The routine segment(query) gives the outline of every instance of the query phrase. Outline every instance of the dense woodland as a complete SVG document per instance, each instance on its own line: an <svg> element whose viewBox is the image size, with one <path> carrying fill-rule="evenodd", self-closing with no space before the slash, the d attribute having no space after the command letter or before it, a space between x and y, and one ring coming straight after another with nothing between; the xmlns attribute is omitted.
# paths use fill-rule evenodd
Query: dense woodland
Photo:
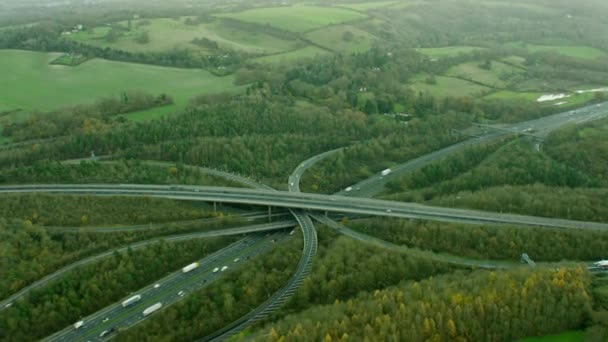
<svg viewBox="0 0 608 342"><path fill-rule="evenodd" d="M198 185L237 186L233 182L206 174L197 168L190 167L177 163L165 167L158 165L153 165L144 161L123 159L117 160L96 162L91 160L86 160L74 163L46 162L35 163L30 166L0 169L0 183L4 184L33 183L122 183L145 184L175 184Z"/></svg>
<svg viewBox="0 0 608 342"><path fill-rule="evenodd" d="M264 341L292 340L297 341L347 341L352 336L377 341L441 341L445 340L468 341L510 341L527 336L546 334L580 326L591 306L588 290L590 280L584 269L567 267L558 269L518 269L502 272L479 271L472 273L458 272L417 282L405 282L397 286L361 294L346 301L337 301L333 304L316 307L272 324L257 334L255 340Z"/></svg>

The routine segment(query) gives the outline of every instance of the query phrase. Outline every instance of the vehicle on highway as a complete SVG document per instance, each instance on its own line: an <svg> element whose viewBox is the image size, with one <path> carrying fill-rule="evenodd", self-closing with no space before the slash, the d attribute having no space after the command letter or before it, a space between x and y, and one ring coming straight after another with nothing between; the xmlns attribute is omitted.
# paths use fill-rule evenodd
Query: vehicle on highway
<svg viewBox="0 0 608 342"><path fill-rule="evenodd" d="M144 317L145 317L153 313L158 310L162 307L162 303L160 302L157 303L145 309L142 313Z"/></svg>
<svg viewBox="0 0 608 342"><path fill-rule="evenodd" d="M141 300L141 295L136 295L122 302L122 306L125 307L127 307Z"/></svg>
<svg viewBox="0 0 608 342"><path fill-rule="evenodd" d="M391 173L393 171L390 168L388 169L384 169L386 170L381 171L381 175L384 176L385 176Z"/></svg>
<svg viewBox="0 0 608 342"><path fill-rule="evenodd" d="M189 272L199 267L199 263L198 262L194 262L194 263L188 265L182 268L182 272L185 273Z"/></svg>
<svg viewBox="0 0 608 342"><path fill-rule="evenodd" d="M103 319L102 322L103 323L107 322L108 320L109 322L109 317L107 317Z"/></svg>
<svg viewBox="0 0 608 342"><path fill-rule="evenodd" d="M105 330L98 336L101 338L105 337L109 335L115 331L115 328L113 327L107 330Z"/></svg>
<svg viewBox="0 0 608 342"><path fill-rule="evenodd" d="M11 303L7 303L5 306L5 308L8 308L12 306L13 305L12 301Z"/></svg>
<svg viewBox="0 0 608 342"><path fill-rule="evenodd" d="M293 230L288 234L290 235L294 235L295 231L295 229Z"/></svg>
<svg viewBox="0 0 608 342"><path fill-rule="evenodd" d="M185 294L185 292L183 291L179 291L178 294L178 296L183 297Z"/></svg>
<svg viewBox="0 0 608 342"><path fill-rule="evenodd" d="M154 288L157 289L160 287L160 283L159 285L158 283L154 285Z"/></svg>
<svg viewBox="0 0 608 342"><path fill-rule="evenodd" d="M84 321L81 320L73 324L74 328L74 329L78 329L84 325Z"/></svg>
<svg viewBox="0 0 608 342"><path fill-rule="evenodd" d="M391 209L387 209L386 212L390 212L389 213L393 211Z"/></svg>
<svg viewBox="0 0 608 342"><path fill-rule="evenodd" d="M236 263L240 261L240 258L235 258L234 261Z"/></svg>
<svg viewBox="0 0 608 342"><path fill-rule="evenodd" d="M608 260L601 260L599 261L594 263L593 266L597 267L604 268L608 269Z"/></svg>
<svg viewBox="0 0 608 342"><path fill-rule="evenodd" d="M353 190L353 188L352 187L348 187L344 190L347 192L349 192Z"/></svg>
<svg viewBox="0 0 608 342"><path fill-rule="evenodd" d="M213 269L213 273L217 273L220 269L217 267Z"/></svg>
<svg viewBox="0 0 608 342"><path fill-rule="evenodd" d="M224 266L221 268L221 272L223 272L228 269L228 266Z"/></svg>

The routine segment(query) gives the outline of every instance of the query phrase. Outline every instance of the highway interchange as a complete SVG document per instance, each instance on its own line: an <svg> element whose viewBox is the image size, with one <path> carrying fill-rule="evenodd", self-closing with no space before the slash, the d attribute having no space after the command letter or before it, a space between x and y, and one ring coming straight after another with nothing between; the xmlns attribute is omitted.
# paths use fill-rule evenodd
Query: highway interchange
<svg viewBox="0 0 608 342"><path fill-rule="evenodd" d="M278 307L288 296L292 295L310 271L313 257L316 251L316 235L310 216L346 235L383 248L409 253L439 261L485 268L496 268L511 267L510 263L490 263L478 262L470 263L469 259L442 255L395 245L351 230L326 217L323 213L334 212L425 219L454 222L481 223L554 228L607 230L608 223L584 222L456 209L431 207L422 205L356 198L362 196L373 196L381 191L385 183L401 175L429 164L467 147L489 141L511 133L517 133L534 135L534 139L542 139L550 132L569 123L578 124L608 116L608 105L605 103L522 123L502 126L495 130L394 167L391 174L384 176L378 174L352 186L352 191L342 191L335 195L299 194L299 182L304 172L317 162L341 150L329 151L313 157L299 165L289 178L288 185L289 192L277 191L248 179L225 172L202 168L209 173L256 189L242 189L186 186L98 185L36 185L1 187L0 193L25 193L42 192L46 193L141 196L213 202L238 203L288 208L297 221L286 221L292 226L298 221L304 235L304 246L301 259L296 271L286 286L266 302L246 316L204 340L222 339L238 331ZM66 340L96 340L94 335L111 327L128 326L142 320L135 311L127 317L123 312L118 318L99 323L95 319L105 320L111 307L86 319L85 326L76 331L70 326L50 340L64 340L62 336L72 336ZM190 287L184 287L186 281L176 277L176 283L170 287L162 298L169 304L182 298L176 294L183 288L192 291ZM231 255L228 248L217 253L226 253L226 258L219 257L217 264L229 262ZM142 290L147 295L153 296L154 287ZM152 299L142 300L141 306L153 303ZM262 252L263 248L253 248L255 253ZM207 284L212 278L204 278ZM202 264L208 263L206 258Z"/></svg>

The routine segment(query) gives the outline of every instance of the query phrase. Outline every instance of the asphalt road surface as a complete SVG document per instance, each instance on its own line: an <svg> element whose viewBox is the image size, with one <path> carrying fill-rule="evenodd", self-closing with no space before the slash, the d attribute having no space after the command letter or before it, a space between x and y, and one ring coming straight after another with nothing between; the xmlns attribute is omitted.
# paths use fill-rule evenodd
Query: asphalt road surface
<svg viewBox="0 0 608 342"><path fill-rule="evenodd" d="M100 341L112 336L120 329L127 328L140 322L147 318L142 314L145 309L160 302L163 306L159 311L177 302L192 292L210 284L222 276L222 271L214 272L214 269L228 266L229 270L239 267L252 257L268 251L276 244L289 237L288 232L279 232L253 235L245 238L234 244L199 261L200 266L192 271L184 273L180 270L160 280L152 285L128 295L120 301L90 316L83 319L84 325L77 330L72 325L44 340L49 341ZM141 295L141 300L127 307L122 307L122 302L135 295ZM101 339L100 335L104 332L112 329L116 330ZM153 285L159 284L158 289Z"/></svg>

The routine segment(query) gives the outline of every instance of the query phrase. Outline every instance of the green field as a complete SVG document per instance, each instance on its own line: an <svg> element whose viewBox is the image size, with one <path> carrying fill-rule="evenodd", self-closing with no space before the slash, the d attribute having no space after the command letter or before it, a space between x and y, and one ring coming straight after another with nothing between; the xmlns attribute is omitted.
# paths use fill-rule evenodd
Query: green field
<svg viewBox="0 0 608 342"><path fill-rule="evenodd" d="M480 67L478 62L470 62L461 64L451 68L447 73L447 76L457 77L478 82L491 87L500 88L504 88L510 83L507 81L515 76L524 73L524 70L500 62L492 61L491 65L491 69L487 70Z"/></svg>
<svg viewBox="0 0 608 342"><path fill-rule="evenodd" d="M581 59L593 60L601 58L607 58L608 54L601 50L594 48L583 46L559 46L528 44L521 42L511 43L505 45L508 47L519 48L524 49L531 53L540 52L548 52L560 54L564 56Z"/></svg>
<svg viewBox="0 0 608 342"><path fill-rule="evenodd" d="M306 38L320 45L331 49L335 51L348 53L368 51L372 47L375 37L369 33L349 25L339 25L320 29L307 33Z"/></svg>
<svg viewBox="0 0 608 342"><path fill-rule="evenodd" d="M67 106L92 102L101 97L117 96L123 91L143 91L154 94L167 93L175 99L174 109L185 106L190 98L198 94L238 90L233 84L233 77L217 77L203 70L180 69L110 61L95 59L75 67L48 65L49 61L56 58L60 54L52 54L10 50L0 50L0 72L3 76L0 80L0 108L21 109L25 111L38 110L45 111Z"/></svg>
<svg viewBox="0 0 608 342"><path fill-rule="evenodd" d="M254 23L262 25L269 25L284 30L296 32L304 32L309 31L329 25L343 23L355 20L367 18L367 16L351 10L338 8L303 5L301 6L288 6L276 7L253 9L235 13L225 13L217 15L219 17L227 17L246 22Z"/></svg>
<svg viewBox="0 0 608 342"><path fill-rule="evenodd" d="M452 57L457 56L460 54L466 54L484 49L484 48L469 46L450 46L452 47L432 48L420 48L416 49L416 51L429 57L433 58L437 58Z"/></svg>
<svg viewBox="0 0 608 342"><path fill-rule="evenodd" d="M322 55L328 54L329 52L313 46L310 46L297 50L285 53L267 56L262 57L254 59L252 61L263 63L277 63L288 62L304 58L310 58Z"/></svg>
<svg viewBox="0 0 608 342"><path fill-rule="evenodd" d="M585 335L584 331L570 331L564 333L544 336L540 337L532 337L520 340L518 342L585 342Z"/></svg>
<svg viewBox="0 0 608 342"><path fill-rule="evenodd" d="M337 5L337 6L351 9L359 11L365 11L378 8L385 7L398 3L398 1L379 1L375 2L367 2L359 3L345 4L341 4Z"/></svg>
<svg viewBox="0 0 608 342"><path fill-rule="evenodd" d="M486 100L497 100L515 102L536 102L539 97L547 93L533 92L524 92L502 91L498 91L482 98ZM595 94L589 93L580 94L572 93L570 97L566 98L543 102L541 104L549 106L569 107L570 106L583 104L592 100Z"/></svg>
<svg viewBox="0 0 608 342"><path fill-rule="evenodd" d="M482 86L463 80L455 78L443 76L436 76L436 85L427 84L424 81L425 76L419 76L414 79L412 84L410 85L411 89L417 92L427 92L438 97L462 97L466 96L477 97L483 95L483 93L491 90L490 88Z"/></svg>
<svg viewBox="0 0 608 342"><path fill-rule="evenodd" d="M198 38L205 38L218 43L219 47L223 48L248 52L266 54L292 50L298 47L298 42L281 39L261 32L241 29L221 20L195 25L188 25L183 22L188 18L173 19L169 18L160 18L156 19L148 19L149 24L144 26L137 25L144 20L131 20L131 27L129 31L127 22L114 23L124 29L119 37L113 42L109 42L105 38L111 27L98 27L66 36L66 39L74 40L87 44L101 47L105 47L132 52L157 52L170 51L177 48L195 50L205 52L205 48L192 44L192 40ZM145 44L136 43L133 39L143 32L148 32L150 42Z"/></svg>
<svg viewBox="0 0 608 342"><path fill-rule="evenodd" d="M532 102L537 100L543 93L527 92L500 91L493 93L482 98L484 99L491 100L514 101Z"/></svg>

